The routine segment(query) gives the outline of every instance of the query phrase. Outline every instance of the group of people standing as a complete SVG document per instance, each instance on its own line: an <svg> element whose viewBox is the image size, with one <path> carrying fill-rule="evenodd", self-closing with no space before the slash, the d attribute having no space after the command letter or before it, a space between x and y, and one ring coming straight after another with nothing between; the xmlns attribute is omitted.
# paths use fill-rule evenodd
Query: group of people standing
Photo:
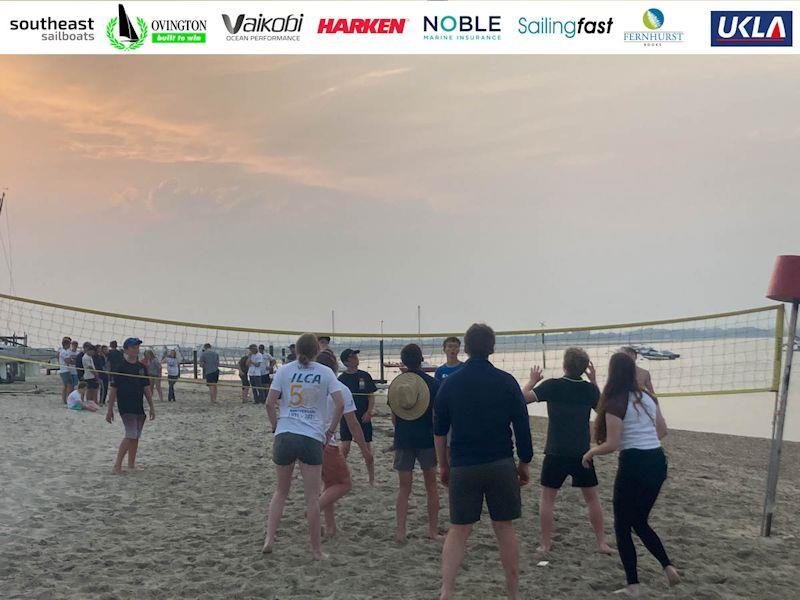
<svg viewBox="0 0 800 600"><path fill-rule="evenodd" d="M522 389L512 375L494 367L488 359L494 351L495 334L486 324L473 324L465 334L466 363L459 360L460 340L448 337L443 346L448 361L431 377L422 371L423 353L417 344L408 344L401 350L402 373L392 381L387 396L394 426L394 468L398 473L395 539L404 542L414 466L420 464L427 496L428 537L438 539L439 500L436 477L448 490L450 522L442 553L442 599L451 599L473 524L480 520L485 502L500 551L509 598L519 599L519 548L513 522L522 515L521 487L529 483L533 446L526 403L546 402L550 421L540 479L541 489L540 512L541 536L538 551L545 553L552 549L556 495L568 476L582 490L599 553L614 554L606 540L594 458L619 451L619 466L614 485L613 508L617 549L627 578L620 594L640 596L636 553L631 536L634 531L663 568L670 586L681 581L660 539L647 521L667 475L667 461L660 441L668 432L647 372L635 366L635 352L627 347L611 356L607 381L601 392L587 352L571 347L564 353L564 376L543 381L540 368L532 367L530 379ZM346 349L340 357L347 370L337 379L338 362L330 350L322 350L315 335L305 333L296 343L297 358L277 371L266 399L267 414L274 433L273 458L277 471L277 487L271 500L263 552L272 553L296 464L302 475L312 554L318 560L326 557L321 548L321 513L325 518L325 533L335 535L334 504L353 488L346 459L352 439L359 445L372 484L375 466L370 445L374 384L368 373L358 370L358 350ZM591 442L590 411L596 410L594 447Z"/></svg>

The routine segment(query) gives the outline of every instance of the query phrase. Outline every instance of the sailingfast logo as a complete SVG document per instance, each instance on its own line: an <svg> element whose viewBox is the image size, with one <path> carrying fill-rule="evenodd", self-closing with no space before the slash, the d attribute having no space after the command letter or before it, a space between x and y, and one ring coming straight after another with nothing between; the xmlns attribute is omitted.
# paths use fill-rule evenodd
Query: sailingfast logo
<svg viewBox="0 0 800 600"><path fill-rule="evenodd" d="M228 32L225 40L232 41L300 41L300 33L302 29L304 14L273 17L266 17L260 12L257 17L244 14L240 14L233 18L227 14L222 15L223 22Z"/></svg>
<svg viewBox="0 0 800 600"><path fill-rule="evenodd" d="M792 11L711 11L711 46L781 47L792 46Z"/></svg>
<svg viewBox="0 0 800 600"><path fill-rule="evenodd" d="M322 18L319 22L317 32L319 34L403 34L407 23L408 19L404 18L355 18L349 19L341 18L337 19L329 18Z"/></svg>
<svg viewBox="0 0 800 600"><path fill-rule="evenodd" d="M106 35L112 46L119 50L126 51L131 51L139 49L146 42L148 31L148 27L146 21L140 17L135 17L136 24L138 28L132 23L127 14L123 5L119 3L118 8L118 16L109 20L106 29Z"/></svg>
<svg viewBox="0 0 800 600"><path fill-rule="evenodd" d="M463 15L457 16L448 15L444 16L423 17L423 39L427 41L497 41L501 39L501 33L502 29L501 16L481 16Z"/></svg>
<svg viewBox="0 0 800 600"><path fill-rule="evenodd" d="M560 19L548 17L539 17L532 19L523 17L518 20L518 27L517 32L522 35L530 35L545 36L556 35L571 39L577 36L596 35L610 35L614 22L612 18L598 20L581 17L577 19Z"/></svg>
<svg viewBox="0 0 800 600"><path fill-rule="evenodd" d="M664 29L666 21L664 13L659 8L650 8L644 12L641 19L643 24L648 30L632 31L624 31L624 42L629 43L639 43L646 47L659 47L666 43L680 43L684 41L684 32Z"/></svg>

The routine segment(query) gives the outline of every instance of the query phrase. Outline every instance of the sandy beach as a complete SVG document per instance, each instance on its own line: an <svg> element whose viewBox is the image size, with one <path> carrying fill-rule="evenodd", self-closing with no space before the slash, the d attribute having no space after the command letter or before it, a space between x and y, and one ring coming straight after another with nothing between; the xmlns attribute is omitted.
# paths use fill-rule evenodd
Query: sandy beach
<svg viewBox="0 0 800 600"><path fill-rule="evenodd" d="M425 506L421 475L417 470L409 523L410 541L400 547L393 541L395 474L391 469L391 425L383 397L379 397L374 448L377 460L377 485L370 490L357 450L350 458L355 490L337 506L340 534L323 545L332 558L323 564L310 561L299 481L289 500L274 555L261 555L265 509L274 484L274 469L270 459L272 439L263 408L241 403L238 390L221 390L219 405L209 406L204 388L179 386L177 403L157 403L157 419L145 426L136 473L115 477L110 471L123 426L106 423L103 415L69 411L62 406L55 375L0 388L0 599L297 599L436 598L439 582L440 543L424 539ZM670 592L656 563L639 544L642 585L647 598L738 599L788 599L798 595L797 571L800 566L800 522L796 506L800 500L800 443L788 443L784 449L778 511L772 539L758 537L768 450L767 440L673 430L666 442L671 474L651 519L685 581ZM556 548L547 556L538 555L538 482L523 492L524 510L516 529L521 539L521 583L525 599L591 599L605 597L625 581L618 558L593 554L592 537L579 492L565 487L557 505ZM502 598L504 591L502 572L487 516L473 535L459 583L460 598ZM616 459L609 457L597 461L608 535L612 537L610 497ZM547 429L544 419L533 418L536 481ZM442 488L441 527L447 528L446 494Z"/></svg>

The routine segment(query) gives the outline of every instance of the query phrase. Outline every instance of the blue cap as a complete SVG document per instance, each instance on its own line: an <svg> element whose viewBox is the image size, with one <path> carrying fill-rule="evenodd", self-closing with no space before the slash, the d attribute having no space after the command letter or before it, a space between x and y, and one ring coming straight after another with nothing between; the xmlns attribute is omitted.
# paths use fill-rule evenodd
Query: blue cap
<svg viewBox="0 0 800 600"><path fill-rule="evenodd" d="M142 340L138 338L134 337L130 337L125 340L123 344L123 348L127 348L131 346L134 346L142 344Z"/></svg>

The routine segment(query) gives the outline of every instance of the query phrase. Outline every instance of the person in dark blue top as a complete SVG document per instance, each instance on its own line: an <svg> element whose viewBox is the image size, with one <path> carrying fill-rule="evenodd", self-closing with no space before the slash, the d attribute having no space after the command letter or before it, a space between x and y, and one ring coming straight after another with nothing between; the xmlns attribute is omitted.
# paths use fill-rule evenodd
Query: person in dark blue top
<svg viewBox="0 0 800 600"><path fill-rule="evenodd" d="M428 537L435 540L439 538L438 524L439 500L436 477L437 461L433 435L433 401L438 389L438 382L421 370L423 355L419 345L411 343L401 350L401 360L407 371L393 380L388 392L388 401L395 427L394 438L395 455L394 468L398 473L399 484L396 505L396 516L397 520L396 541L403 542L406 538L406 525L414 465L418 462L423 472L427 498L428 526Z"/></svg>
<svg viewBox="0 0 800 600"><path fill-rule="evenodd" d="M519 385L512 375L494 367L487 358L494 352L495 332L486 324L473 324L466 333L464 340L466 353L469 357L463 368L446 378L438 392L434 407L434 435L442 483L449 487L450 526L443 550L441 599L448 599L453 596L456 578L473 525L480 519L485 498L498 544L505 574L509 598L518 598L518 543L512 520L521 517L521 501L520 486L529 483L529 464L533 457L531 433L526 405ZM447 432L451 432L451 464L447 464ZM512 427L520 463L515 463L513 453Z"/></svg>

